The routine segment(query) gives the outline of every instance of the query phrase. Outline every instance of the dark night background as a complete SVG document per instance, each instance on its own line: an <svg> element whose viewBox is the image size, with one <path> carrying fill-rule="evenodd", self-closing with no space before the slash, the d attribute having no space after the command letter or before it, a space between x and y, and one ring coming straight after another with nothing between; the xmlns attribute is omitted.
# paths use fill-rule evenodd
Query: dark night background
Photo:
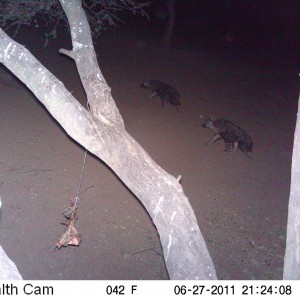
<svg viewBox="0 0 300 300"><path fill-rule="evenodd" d="M255 63L281 65L282 67L299 68L300 24L300 1L254 1L232 0L216 1L194 0L175 0L176 18L172 42L173 46L182 47L183 45L213 52L226 52L228 56L232 55L251 62L256 61ZM165 22L166 0L153 1L153 2L148 11L150 17L149 21L133 18L129 18L126 22L131 28L139 31L141 35L162 35ZM228 35L230 40L225 40ZM141 21L140 26L138 21Z"/></svg>

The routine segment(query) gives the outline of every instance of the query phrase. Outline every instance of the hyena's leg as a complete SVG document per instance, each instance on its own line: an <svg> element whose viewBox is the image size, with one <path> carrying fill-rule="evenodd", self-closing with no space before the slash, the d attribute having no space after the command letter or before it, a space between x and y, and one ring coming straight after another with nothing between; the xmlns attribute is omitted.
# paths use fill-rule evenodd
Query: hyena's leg
<svg viewBox="0 0 300 300"><path fill-rule="evenodd" d="M225 143L226 146L224 152L229 152L231 143L229 142Z"/></svg>
<svg viewBox="0 0 300 300"><path fill-rule="evenodd" d="M236 152L238 147L238 142L234 142L233 145L233 152Z"/></svg>
<svg viewBox="0 0 300 300"><path fill-rule="evenodd" d="M159 95L155 92L154 92L149 96L148 100L151 100L157 96Z"/></svg>
<svg viewBox="0 0 300 300"><path fill-rule="evenodd" d="M218 133L217 135L215 135L212 139L207 145L213 144L214 142L222 138L221 137Z"/></svg>

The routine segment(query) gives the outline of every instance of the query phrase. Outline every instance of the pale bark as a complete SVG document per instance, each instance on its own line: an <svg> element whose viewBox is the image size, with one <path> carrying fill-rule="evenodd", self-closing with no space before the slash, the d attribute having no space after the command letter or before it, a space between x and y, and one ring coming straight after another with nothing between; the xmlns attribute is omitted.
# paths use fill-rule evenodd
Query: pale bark
<svg viewBox="0 0 300 300"><path fill-rule="evenodd" d="M7 255L1 246L0 244L0 280L22 280L22 278L15 264ZM1 292L0 294L1 297ZM1 287L0 290L1 291Z"/></svg>
<svg viewBox="0 0 300 300"><path fill-rule="evenodd" d="M286 243L286 249L284 262L284 266L283 279L288 280L300 280L300 119L299 115L300 111L300 98L299 96L298 105L298 112L295 132L294 139L294 143L292 161L291 180L290 193L288 213L287 234Z"/></svg>
<svg viewBox="0 0 300 300"><path fill-rule="evenodd" d="M216 279L216 273L210 256L193 211L177 179L170 175L154 162L144 150L126 131L121 117L113 99L109 88L98 66L91 37L89 25L79 0L60 0L63 8L67 15L71 30L73 50L61 50L61 52L68 55L74 59L82 82L87 95L91 111L87 111L65 88L61 82L57 79L32 56L29 51L9 38L4 32L0 29L0 61L28 86L28 87L45 106L51 114L61 125L70 136L89 151L103 160L140 200L150 215L159 233L168 272L171 279Z"/></svg>

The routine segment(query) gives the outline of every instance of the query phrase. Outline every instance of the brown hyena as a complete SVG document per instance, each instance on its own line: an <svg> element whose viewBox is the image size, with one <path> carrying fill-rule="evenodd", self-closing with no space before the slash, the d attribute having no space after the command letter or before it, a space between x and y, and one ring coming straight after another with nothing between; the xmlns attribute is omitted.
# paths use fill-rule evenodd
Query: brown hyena
<svg viewBox="0 0 300 300"><path fill-rule="evenodd" d="M233 145L233 153L239 148L243 153L247 154L252 152L253 145L251 137L242 129L238 126L231 122L225 119L218 119L214 121L210 119L203 122L202 127L208 128L216 134L208 144L212 144L219 139L223 139L226 146L224 151L227 152L230 150L230 146Z"/></svg>
<svg viewBox="0 0 300 300"><path fill-rule="evenodd" d="M170 104L175 106L177 109L177 106L181 105L180 100L180 96L176 89L168 84L158 80L144 80L140 85L141 88L144 88L152 92L150 96L149 95L149 100L153 99L155 97L159 96L161 100L162 105L161 106L163 107L165 101L170 103Z"/></svg>

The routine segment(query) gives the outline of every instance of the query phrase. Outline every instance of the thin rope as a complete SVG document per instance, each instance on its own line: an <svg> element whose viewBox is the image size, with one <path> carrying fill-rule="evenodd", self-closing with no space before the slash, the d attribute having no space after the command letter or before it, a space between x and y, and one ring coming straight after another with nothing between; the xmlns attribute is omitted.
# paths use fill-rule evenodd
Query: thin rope
<svg viewBox="0 0 300 300"><path fill-rule="evenodd" d="M75 204L75 208L77 206L80 200L79 196L81 188L83 177L84 170L85 168L87 153L88 150L86 148L83 162L82 170L81 173L78 187L77 192ZM88 98L87 101L87 110L90 111L90 106Z"/></svg>
<svg viewBox="0 0 300 300"><path fill-rule="evenodd" d="M79 182L77 191L76 200L76 205L78 204L79 200L79 196L81 188L83 177L83 175L85 167L86 160L87 154L87 150L86 148L85 153L83 163L82 169Z"/></svg>

